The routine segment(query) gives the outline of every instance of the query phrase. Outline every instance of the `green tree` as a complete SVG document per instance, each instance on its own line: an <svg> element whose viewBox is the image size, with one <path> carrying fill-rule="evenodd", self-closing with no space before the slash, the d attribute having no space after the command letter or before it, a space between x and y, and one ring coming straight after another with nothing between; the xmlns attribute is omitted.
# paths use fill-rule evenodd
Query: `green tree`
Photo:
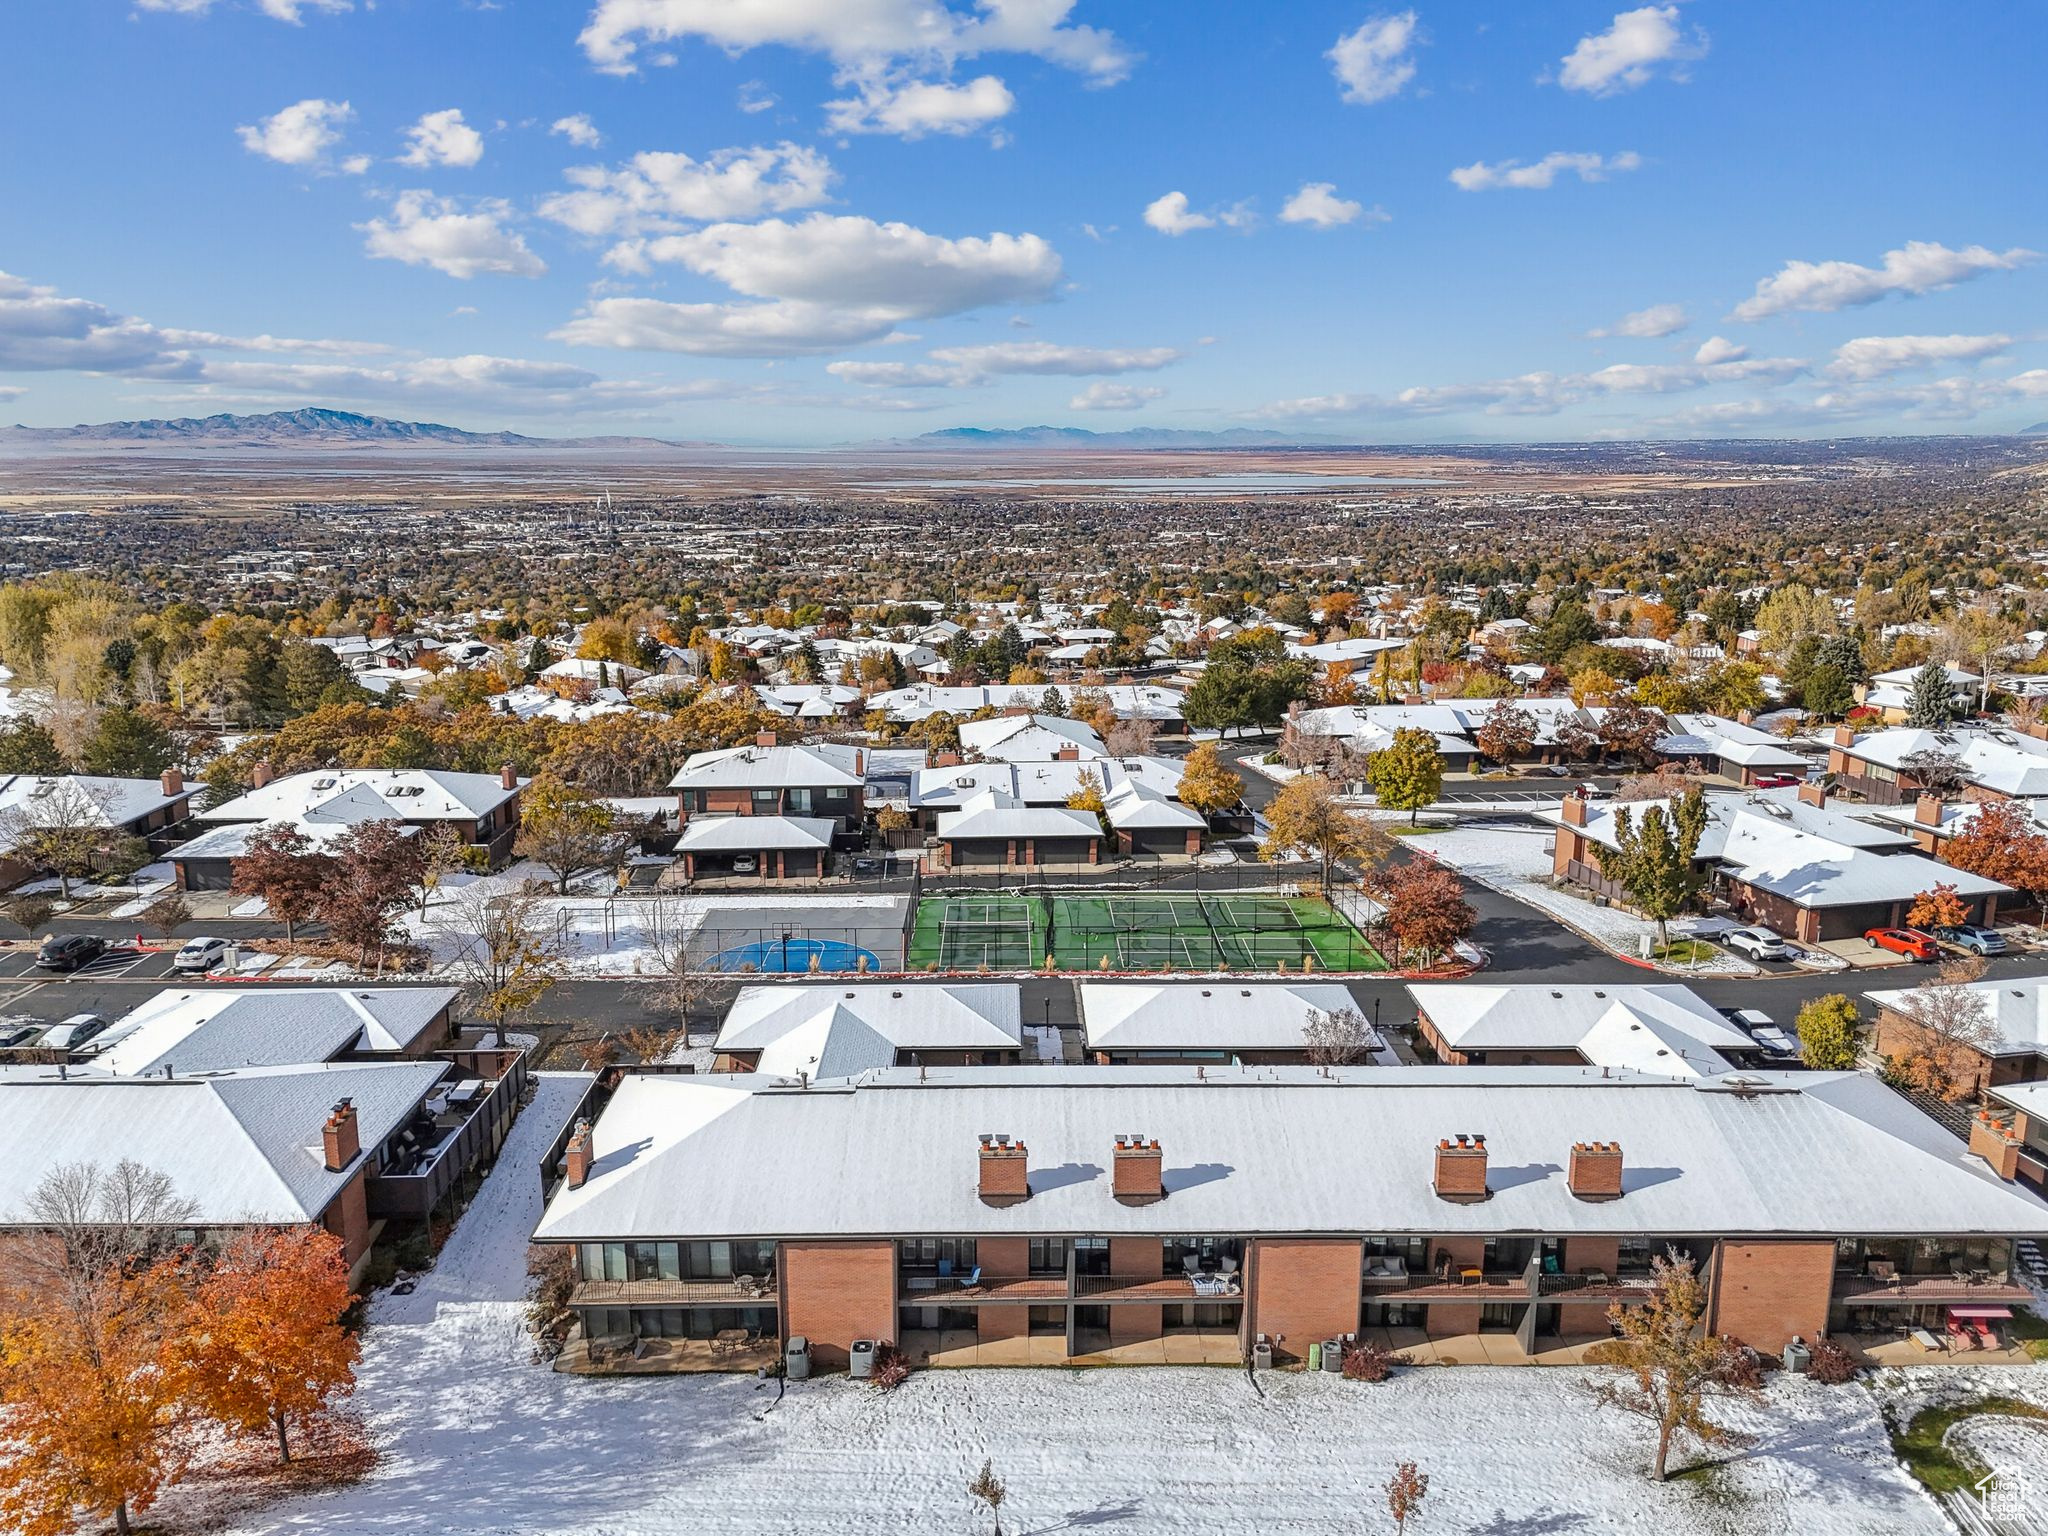
<svg viewBox="0 0 2048 1536"><path fill-rule="evenodd" d="M1390 746L1368 757L1368 774L1380 807L1408 811L1414 826L1421 810L1435 803L1441 794L1444 765L1435 735L1427 730L1406 727L1396 730Z"/></svg>
<svg viewBox="0 0 2048 1536"><path fill-rule="evenodd" d="M1652 804L1644 810L1639 826L1628 807L1618 807L1614 813L1615 847L1595 847L1602 875L1622 886L1635 906L1656 922L1659 948L1668 946L1668 920L1682 911L1702 887L1704 876L1693 863L1707 822L1706 802L1701 792L1696 788L1674 799L1668 808Z"/></svg>
<svg viewBox="0 0 2048 1536"><path fill-rule="evenodd" d="M1813 666L1834 666L1851 683L1866 681L1868 673L1861 642L1854 635L1829 635L1820 640L1813 654Z"/></svg>
<svg viewBox="0 0 2048 1536"><path fill-rule="evenodd" d="M1825 720L1841 719L1855 704L1852 686L1848 678L1833 664L1819 664L1808 671L1800 695L1802 705L1808 712Z"/></svg>
<svg viewBox="0 0 2048 1536"><path fill-rule="evenodd" d="M1731 719L1745 712L1753 713L1766 707L1767 699L1762 683L1762 669L1753 663L1742 661L1722 661L1709 667L1700 682L1699 692L1706 706L1715 713Z"/></svg>
<svg viewBox="0 0 2048 1536"><path fill-rule="evenodd" d="M167 730L152 717L132 708L118 707L103 711L81 748L80 767L86 773L110 777L142 779L156 777L177 761L177 746Z"/></svg>
<svg viewBox="0 0 2048 1536"><path fill-rule="evenodd" d="M1817 1070L1836 1071L1854 1070L1858 1056L1859 1015L1855 1004L1844 994L1830 994L1810 1000L1800 1008L1794 1023L1802 1059L1807 1066Z"/></svg>
<svg viewBox="0 0 2048 1536"><path fill-rule="evenodd" d="M46 776L63 774L68 766L50 731L39 723L25 718L0 722L0 774Z"/></svg>
<svg viewBox="0 0 2048 1536"><path fill-rule="evenodd" d="M1600 637L1600 627L1583 603L1568 599L1559 601L1540 630L1536 631L1530 649L1535 658L1553 666L1561 664L1572 651L1583 645L1589 645Z"/></svg>
<svg viewBox="0 0 2048 1536"><path fill-rule="evenodd" d="M344 684L350 694L360 694L331 648L291 640L282 647L279 657L279 681L286 715L299 716L320 707L330 689Z"/></svg>
<svg viewBox="0 0 2048 1536"><path fill-rule="evenodd" d="M1834 605L1830 598L1808 586L1791 584L1774 591L1758 609L1755 622L1761 646L1766 655L1783 660L1788 657L1795 643L1809 635L1819 638L1835 633L1838 627Z"/></svg>
<svg viewBox="0 0 2048 1536"><path fill-rule="evenodd" d="M1943 664L1931 659L1915 673L1909 691L1905 724L1916 728L1933 729L1950 723L1957 715L1955 692Z"/></svg>

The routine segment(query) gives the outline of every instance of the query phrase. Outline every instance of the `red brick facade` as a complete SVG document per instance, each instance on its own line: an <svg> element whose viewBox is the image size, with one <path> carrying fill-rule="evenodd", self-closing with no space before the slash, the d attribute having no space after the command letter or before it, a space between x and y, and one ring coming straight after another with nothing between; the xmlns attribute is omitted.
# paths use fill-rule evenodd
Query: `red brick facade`
<svg viewBox="0 0 2048 1536"><path fill-rule="evenodd" d="M897 1332L896 1246L891 1240L841 1242L786 1242L781 1245L779 1271L785 1302L784 1335L807 1337L814 1366L825 1371L846 1368L851 1344L860 1338L895 1343Z"/></svg>
<svg viewBox="0 0 2048 1536"><path fill-rule="evenodd" d="M1721 1244L1714 1267L1709 1327L1763 1352L1777 1353L1795 1336L1810 1341L1824 1333L1834 1278L1835 1245L1829 1240L1731 1241Z"/></svg>
<svg viewBox="0 0 2048 1536"><path fill-rule="evenodd" d="M1265 1333L1273 1342L1276 1359L1306 1359L1310 1344L1357 1331L1359 1326L1364 1246L1358 1239L1258 1239L1252 1246L1247 1327L1252 1334Z"/></svg>

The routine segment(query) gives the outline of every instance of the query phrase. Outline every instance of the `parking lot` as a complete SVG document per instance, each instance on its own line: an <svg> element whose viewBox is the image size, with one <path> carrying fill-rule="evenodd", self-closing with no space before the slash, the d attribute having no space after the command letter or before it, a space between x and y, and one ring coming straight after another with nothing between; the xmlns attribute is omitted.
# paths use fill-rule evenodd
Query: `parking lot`
<svg viewBox="0 0 2048 1536"><path fill-rule="evenodd" d="M101 981L121 979L145 980L171 977L177 974L173 967L174 948L138 950L131 945L111 947L97 958L73 971L56 971L38 967L34 950L25 948L10 951L0 957L0 980L23 979L37 981Z"/></svg>

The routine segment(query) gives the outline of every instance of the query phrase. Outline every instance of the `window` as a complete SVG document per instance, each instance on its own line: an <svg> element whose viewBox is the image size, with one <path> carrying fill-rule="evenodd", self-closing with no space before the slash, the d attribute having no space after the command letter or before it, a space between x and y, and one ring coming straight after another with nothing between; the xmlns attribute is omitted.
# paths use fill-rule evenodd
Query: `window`
<svg viewBox="0 0 2048 1536"><path fill-rule="evenodd" d="M927 1238L906 1239L899 1241L899 1262L909 1268L936 1269L943 1264L957 1271L970 1271L976 1266L976 1240L972 1238Z"/></svg>
<svg viewBox="0 0 2048 1536"><path fill-rule="evenodd" d="M1102 1276L1110 1273L1110 1261L1108 1239L1103 1237L1077 1237L1071 1241L1075 1272L1082 1275Z"/></svg>
<svg viewBox="0 0 2048 1536"><path fill-rule="evenodd" d="M1638 1274L1650 1272L1652 1258L1659 1250L1657 1244L1646 1236L1622 1237L1618 1243L1617 1272Z"/></svg>
<svg viewBox="0 0 2048 1536"><path fill-rule="evenodd" d="M790 789L787 793L784 808L785 814L796 816L809 816L812 812L812 804L813 790L799 787Z"/></svg>
<svg viewBox="0 0 2048 1536"><path fill-rule="evenodd" d="M1064 1238L1037 1238L1029 1240L1029 1258L1028 1271L1031 1276L1064 1276L1066 1272L1068 1244Z"/></svg>
<svg viewBox="0 0 2048 1536"><path fill-rule="evenodd" d="M776 813L780 795L779 790L772 789L756 789L752 791L751 798L753 813L757 815L771 815Z"/></svg>

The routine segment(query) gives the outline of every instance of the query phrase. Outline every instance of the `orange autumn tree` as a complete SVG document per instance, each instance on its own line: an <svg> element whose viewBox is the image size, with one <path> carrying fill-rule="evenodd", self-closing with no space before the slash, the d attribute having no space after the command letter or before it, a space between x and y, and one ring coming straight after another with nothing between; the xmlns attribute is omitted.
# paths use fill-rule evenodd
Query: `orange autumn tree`
<svg viewBox="0 0 2048 1536"><path fill-rule="evenodd" d="M1956 884L1937 882L1932 888L1917 894L1907 914L1907 924L1916 929L1953 927L1965 924L1969 918L1969 906L1958 896Z"/></svg>
<svg viewBox="0 0 2048 1536"><path fill-rule="evenodd" d="M55 1536L76 1529L82 1516L108 1519L126 1536L132 1514L148 1510L165 1484L182 1474L191 1453L181 1345L189 1284L187 1251L167 1246L163 1234L191 1219L164 1176L125 1161L109 1172L88 1164L56 1168L29 1194L24 1213L32 1230L0 1245L0 1402L6 1409L4 1438L0 1438L0 1527L29 1536Z"/></svg>
<svg viewBox="0 0 2048 1536"><path fill-rule="evenodd" d="M245 1230L223 1249L198 1285L191 1351L191 1381L194 1400L211 1417L248 1433L274 1431L282 1461L291 1460L290 1431L318 1420L334 1399L352 1392L359 1346L340 1320L351 1299L342 1239L320 1228Z"/></svg>

